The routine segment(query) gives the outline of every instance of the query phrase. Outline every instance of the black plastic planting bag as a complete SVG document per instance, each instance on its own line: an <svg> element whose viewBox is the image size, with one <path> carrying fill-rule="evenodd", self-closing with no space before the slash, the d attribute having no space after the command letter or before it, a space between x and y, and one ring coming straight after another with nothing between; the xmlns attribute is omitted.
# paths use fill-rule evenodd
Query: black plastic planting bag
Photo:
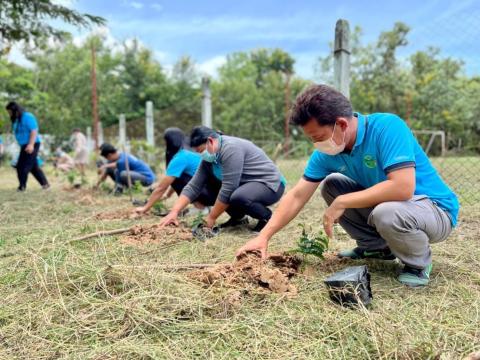
<svg viewBox="0 0 480 360"><path fill-rule="evenodd" d="M332 275L325 280L325 283L329 291L330 298L334 301L345 306L349 306L362 304L366 306L370 304L372 300L372 293L370 285L370 276L366 265L348 267Z"/></svg>
<svg viewBox="0 0 480 360"><path fill-rule="evenodd" d="M192 228L192 233L195 238L204 241L209 238L211 238L216 236L220 233L220 229L217 225L211 228L206 227L204 224L201 223L196 225Z"/></svg>

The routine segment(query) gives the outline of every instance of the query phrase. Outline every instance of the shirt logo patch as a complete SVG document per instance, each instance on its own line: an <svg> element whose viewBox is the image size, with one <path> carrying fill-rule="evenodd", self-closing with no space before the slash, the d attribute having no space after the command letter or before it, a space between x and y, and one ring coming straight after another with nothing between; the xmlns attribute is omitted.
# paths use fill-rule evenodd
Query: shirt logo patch
<svg viewBox="0 0 480 360"><path fill-rule="evenodd" d="M375 168L377 165L376 159L373 156L369 155L365 155L363 160L366 167L370 168L371 169Z"/></svg>

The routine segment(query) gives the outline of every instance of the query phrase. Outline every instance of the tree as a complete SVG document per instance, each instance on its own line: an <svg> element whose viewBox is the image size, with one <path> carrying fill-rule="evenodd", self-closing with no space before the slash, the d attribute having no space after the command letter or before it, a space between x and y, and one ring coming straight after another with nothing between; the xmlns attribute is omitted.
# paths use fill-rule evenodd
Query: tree
<svg viewBox="0 0 480 360"><path fill-rule="evenodd" d="M285 102L285 90L287 78L286 74L292 76L291 81L292 93L289 98L290 102L303 88L307 82L298 78L293 77L293 58L287 53L278 49L258 49L250 52L239 52L229 55L226 63L219 70L219 79L212 84L214 119L215 126L229 134L245 137L257 141L262 140L283 142L284 138Z"/></svg>
<svg viewBox="0 0 480 360"><path fill-rule="evenodd" d="M58 4L54 4L51 0L0 0L0 52L8 52L12 42L24 41L28 43L31 40L36 41L49 37L63 39L68 34L67 32L56 28L48 24L48 20L58 19L68 24L81 27L86 27L92 25L104 25L106 20L101 17L88 14L83 14L64 6Z"/></svg>

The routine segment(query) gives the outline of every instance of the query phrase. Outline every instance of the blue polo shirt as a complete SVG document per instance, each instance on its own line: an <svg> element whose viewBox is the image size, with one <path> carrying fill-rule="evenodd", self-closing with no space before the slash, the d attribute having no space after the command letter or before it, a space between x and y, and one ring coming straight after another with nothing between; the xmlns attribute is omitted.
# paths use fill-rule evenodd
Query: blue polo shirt
<svg viewBox="0 0 480 360"><path fill-rule="evenodd" d="M132 171L137 172L145 176L151 184L155 181L156 177L151 168L144 162L134 156L129 154L128 157L129 166L129 170ZM125 155L124 153L120 153L119 159L117 161L117 169L119 173L126 170L126 166Z"/></svg>
<svg viewBox="0 0 480 360"><path fill-rule="evenodd" d="M13 130L15 137L17 141L20 146L27 145L29 141L31 131L37 130L37 135L35 143L40 143L40 138L38 132L39 129L37 120L33 114L28 112L24 112L21 117L20 121L17 119L13 124Z"/></svg>
<svg viewBox="0 0 480 360"><path fill-rule="evenodd" d="M180 149L173 157L169 163L166 170L166 175L172 177L179 178L184 173L192 177L195 173L201 161L200 155L194 152L184 149Z"/></svg>
<svg viewBox="0 0 480 360"><path fill-rule="evenodd" d="M351 153L344 152L333 156L322 153L316 150L312 153L304 172L304 180L318 182L332 173L340 173L350 178L366 189L388 179L386 174L397 169L414 166L416 179L415 195L426 195L438 206L449 214L454 227L457 222L459 203L457 197L441 178L436 170L404 121L394 114L382 113L377 113L366 116L356 113L358 120L357 138Z"/></svg>

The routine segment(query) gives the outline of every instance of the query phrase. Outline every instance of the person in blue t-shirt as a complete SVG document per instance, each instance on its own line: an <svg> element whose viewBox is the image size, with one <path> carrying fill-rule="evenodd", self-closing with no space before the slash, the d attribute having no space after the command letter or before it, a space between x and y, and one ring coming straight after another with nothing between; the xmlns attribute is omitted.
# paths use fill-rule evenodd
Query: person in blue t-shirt
<svg viewBox="0 0 480 360"><path fill-rule="evenodd" d="M150 210L155 203L160 200L165 200L175 193L179 195L194 175L201 161L201 156L197 153L189 150L185 148L185 134L178 128L172 127L165 130L164 134L164 138L166 146L166 175L155 189L145 205L134 210L139 213L145 213ZM206 205L212 203L212 198L214 202L213 190L207 184L193 203L195 207L203 211L204 215L208 213L208 208Z"/></svg>
<svg viewBox="0 0 480 360"><path fill-rule="evenodd" d="M37 121L33 114L24 110L20 105L12 101L7 104L6 109L8 111L12 124L12 130L20 147L20 151L16 167L19 184L17 191L21 192L25 191L29 173L31 172L43 189L48 189L50 186L42 170L38 164L37 157L41 142L39 134L39 129Z"/></svg>
<svg viewBox="0 0 480 360"><path fill-rule="evenodd" d="M398 259L405 265L397 280L408 286L423 286L428 284L432 267L431 243L444 241L456 225L459 208L457 197L443 181L420 146L405 122L396 115L385 113L365 114L353 113L350 101L338 91L325 85L316 85L309 88L297 98L292 110L291 121L302 127L305 134L314 144L316 148L309 160L303 176L292 190L284 197L270 221L260 234L237 251L237 255L259 249L265 258L269 239L294 218L308 201L323 181L321 192L328 205L323 217L323 224L326 234L332 239L334 222L338 222L357 243L357 248L339 252L340 257L355 259L372 258L387 260Z"/></svg>
<svg viewBox="0 0 480 360"><path fill-rule="evenodd" d="M113 178L116 184L115 192L120 193L123 191L123 187L129 187L129 176L132 186L135 182L139 182L144 186L149 186L154 182L156 177L151 168L146 163L132 155L119 152L117 150L112 144L105 143L100 146L100 152L101 156L107 159L108 163L100 166L99 170L101 175L96 185L97 188L108 176ZM127 170L127 159L129 169Z"/></svg>
<svg viewBox="0 0 480 360"><path fill-rule="evenodd" d="M3 159L5 150L5 149L3 141L3 137L1 133L0 136L0 166Z"/></svg>

